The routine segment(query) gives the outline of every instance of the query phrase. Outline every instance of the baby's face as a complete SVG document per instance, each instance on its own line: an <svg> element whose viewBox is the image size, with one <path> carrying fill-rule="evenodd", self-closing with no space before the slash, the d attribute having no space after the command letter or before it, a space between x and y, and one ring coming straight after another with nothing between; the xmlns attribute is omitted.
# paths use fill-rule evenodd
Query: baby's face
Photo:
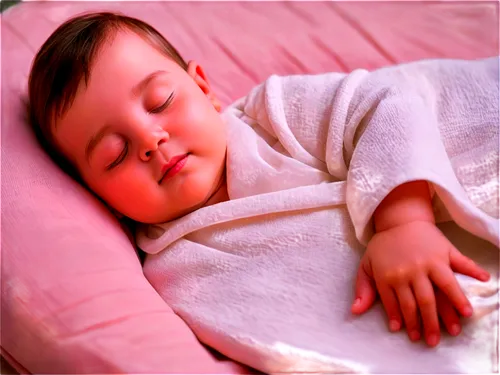
<svg viewBox="0 0 500 375"><path fill-rule="evenodd" d="M94 63L88 85L82 84L71 107L53 126L55 140L64 153L75 165L86 184L111 207L120 213L134 220L145 223L161 223L186 214L202 206L216 190L224 178L226 143L225 126L219 114L220 106L212 92L199 65L191 61L187 72L146 42L139 36L131 32L119 32L112 42L104 45Z"/></svg>

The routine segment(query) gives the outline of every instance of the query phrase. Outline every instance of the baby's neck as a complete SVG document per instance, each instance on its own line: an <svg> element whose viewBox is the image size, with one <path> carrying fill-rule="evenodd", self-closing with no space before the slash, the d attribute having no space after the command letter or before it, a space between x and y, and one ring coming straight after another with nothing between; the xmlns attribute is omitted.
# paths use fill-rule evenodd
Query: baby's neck
<svg viewBox="0 0 500 375"><path fill-rule="evenodd" d="M208 206L223 202L229 200L229 198L227 190L227 185L225 176L225 172L222 180L214 193L209 199L204 206Z"/></svg>

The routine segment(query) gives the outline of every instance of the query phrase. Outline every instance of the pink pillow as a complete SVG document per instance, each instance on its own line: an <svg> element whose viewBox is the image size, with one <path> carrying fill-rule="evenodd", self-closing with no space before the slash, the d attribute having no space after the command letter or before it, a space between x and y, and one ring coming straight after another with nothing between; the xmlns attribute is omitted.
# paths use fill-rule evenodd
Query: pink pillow
<svg viewBox="0 0 500 375"><path fill-rule="evenodd" d="M115 218L91 195L58 170L38 146L22 118L20 98L24 93L29 66L35 52L56 26L72 15L87 10L103 10L102 4L94 2L35 2L13 6L2 15L2 169L2 259L1 350L7 359L17 363L17 370L38 373L241 373L249 370L230 361L217 359L197 340L189 329L152 288L144 277L133 246ZM237 3L117 2L107 4L105 9L118 10L151 23L167 36L186 58L199 60L205 67L210 81L225 104L243 95L253 86L272 74L314 73L379 67L387 64L431 57L477 58L498 54L498 5L493 3L407 3L403 2L383 3L280 3L243 2Z"/></svg>
<svg viewBox="0 0 500 375"><path fill-rule="evenodd" d="M216 359L196 338L185 324L158 295L143 276L141 266L132 243L113 216L92 196L61 172L40 149L22 118L21 93L33 54L41 31L46 35L48 29L29 7L20 7L11 10L3 22L2 53L4 57L2 91L2 263L1 308L2 324L1 338L2 352L8 359L13 358L30 373L241 373L249 371L230 361ZM21 22L34 28L31 35L20 37L12 26L12 22Z"/></svg>

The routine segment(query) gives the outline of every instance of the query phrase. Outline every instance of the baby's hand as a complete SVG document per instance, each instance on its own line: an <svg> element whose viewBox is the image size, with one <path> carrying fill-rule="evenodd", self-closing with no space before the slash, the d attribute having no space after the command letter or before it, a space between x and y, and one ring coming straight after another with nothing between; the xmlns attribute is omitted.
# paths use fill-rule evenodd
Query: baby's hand
<svg viewBox="0 0 500 375"><path fill-rule="evenodd" d="M439 314L450 334L458 334L460 330L459 320L454 308L465 317L471 317L472 307L458 284L453 271L484 281L489 279L489 273L477 265L469 258L461 254L448 240L432 222L414 221L377 233L371 240L361 261L356 282L356 298L352 308L353 313L360 314L366 311L374 302L377 289L388 316L390 329L395 332L401 328L403 317L410 339L415 341L420 338L419 314L421 319L426 342L431 346L437 345L440 339Z"/></svg>

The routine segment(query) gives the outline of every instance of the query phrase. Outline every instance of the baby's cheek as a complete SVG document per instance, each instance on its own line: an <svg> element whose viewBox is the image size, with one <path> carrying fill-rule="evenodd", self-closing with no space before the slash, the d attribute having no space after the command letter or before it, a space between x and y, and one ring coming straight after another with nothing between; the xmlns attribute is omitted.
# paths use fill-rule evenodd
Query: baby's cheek
<svg viewBox="0 0 500 375"><path fill-rule="evenodd" d="M146 179L141 175L140 171L133 171L128 168L122 168L122 170L118 170L111 172L114 174L109 176L103 181L102 188L103 193L107 196L109 201L114 201L121 205L131 204L140 200L147 195L145 190L147 189Z"/></svg>
<svg viewBox="0 0 500 375"><path fill-rule="evenodd" d="M200 90L201 96L198 93L195 98L188 97L187 95L172 106L172 113L175 112L175 116L179 116L181 120L181 124L184 123L189 127L194 126L200 126L203 124L205 124L210 117L209 112L210 111L214 110L209 101Z"/></svg>
<svg viewBox="0 0 500 375"><path fill-rule="evenodd" d="M207 165L206 167L202 166L194 173L189 177L191 177L187 184L184 185L184 193L189 196L193 204L197 204L206 199L208 194L210 194L213 188L217 181L216 181L213 169L213 165Z"/></svg>

